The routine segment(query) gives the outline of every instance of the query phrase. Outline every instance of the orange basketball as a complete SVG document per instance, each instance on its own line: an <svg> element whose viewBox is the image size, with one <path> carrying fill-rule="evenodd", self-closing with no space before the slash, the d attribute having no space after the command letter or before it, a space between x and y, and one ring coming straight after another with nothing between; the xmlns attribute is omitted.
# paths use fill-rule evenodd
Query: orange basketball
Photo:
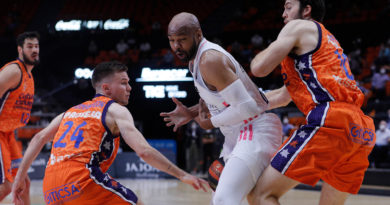
<svg viewBox="0 0 390 205"><path fill-rule="evenodd" d="M225 164L223 160L223 158L220 158L216 160L210 165L208 172L208 182L211 188L215 191L218 184L219 179Z"/></svg>

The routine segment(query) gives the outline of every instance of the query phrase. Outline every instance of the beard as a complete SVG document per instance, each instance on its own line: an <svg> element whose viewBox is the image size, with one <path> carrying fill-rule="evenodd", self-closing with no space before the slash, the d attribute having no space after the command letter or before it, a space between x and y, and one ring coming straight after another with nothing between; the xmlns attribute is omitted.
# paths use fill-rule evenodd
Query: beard
<svg viewBox="0 0 390 205"><path fill-rule="evenodd" d="M34 60L30 60L25 54L23 51L23 59L25 64L28 65L36 66L37 65L40 63L39 57L38 55L38 59Z"/></svg>
<svg viewBox="0 0 390 205"><path fill-rule="evenodd" d="M198 49L198 45L195 40L195 36L193 39L193 43L189 51L187 52L188 51L177 50L180 52L184 54L184 58L180 59L183 62L187 63L193 58L194 58L196 54Z"/></svg>

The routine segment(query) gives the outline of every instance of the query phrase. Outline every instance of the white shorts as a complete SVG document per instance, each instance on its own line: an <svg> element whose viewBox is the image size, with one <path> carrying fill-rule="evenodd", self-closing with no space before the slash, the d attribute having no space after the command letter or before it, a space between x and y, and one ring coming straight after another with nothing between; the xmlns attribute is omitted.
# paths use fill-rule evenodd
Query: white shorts
<svg viewBox="0 0 390 205"><path fill-rule="evenodd" d="M262 172L269 164L272 157L282 143L282 125L278 116L272 113L264 113L256 118L246 123L242 123L236 126L220 128L225 137L225 141L221 155L226 162L229 158L236 157L244 161L250 170L255 183Z"/></svg>

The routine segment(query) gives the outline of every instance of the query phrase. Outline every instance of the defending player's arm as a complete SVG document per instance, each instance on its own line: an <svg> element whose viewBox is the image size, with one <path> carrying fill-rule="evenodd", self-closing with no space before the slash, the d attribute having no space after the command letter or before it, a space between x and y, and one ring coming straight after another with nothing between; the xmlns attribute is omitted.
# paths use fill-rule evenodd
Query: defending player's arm
<svg viewBox="0 0 390 205"><path fill-rule="evenodd" d="M10 89L16 88L20 82L21 80L22 75L21 71L16 64L12 64L7 66L0 71L0 97L1 97Z"/></svg>
<svg viewBox="0 0 390 205"><path fill-rule="evenodd" d="M254 75L258 77L262 77L266 76L274 70L280 63L296 46L299 42L299 38L303 33L302 25L300 20L291 21L285 25L279 34L277 39L273 42L264 50L255 56L251 63L250 68L251 66L251 71Z"/></svg>
<svg viewBox="0 0 390 205"><path fill-rule="evenodd" d="M29 168L33 161L38 155L45 144L53 139L60 125L63 114L61 114L54 118L48 126L36 134L32 139L26 151L25 151L23 159L20 165L17 173L12 187L12 191L14 198L14 203L20 202L20 197L23 192L25 187L23 186L24 180L27 175L28 168Z"/></svg>
<svg viewBox="0 0 390 205"><path fill-rule="evenodd" d="M249 94L242 81L238 78L234 72L234 66L228 57L217 51L211 50L204 53L201 58L199 65L204 81L209 85L214 86L218 92L222 97L230 106L218 115L211 117L211 121L214 127L228 126L236 124L265 111L266 107L260 107L254 99Z"/></svg>
<svg viewBox="0 0 390 205"><path fill-rule="evenodd" d="M167 173L179 179L185 183L192 185L196 189L202 188L205 192L206 190L203 184L207 184L207 182L194 176L190 175L186 172L182 170L175 165L159 152L155 149L149 145L149 144L140 132L136 128L134 124L132 116L128 110L124 107L114 102L108 109L108 117L112 116L122 136L125 141L137 154L140 157L147 163L158 169Z"/></svg>
<svg viewBox="0 0 390 205"><path fill-rule="evenodd" d="M270 91L266 93L265 94L269 102L268 110L274 109L275 108L287 106L291 101L292 100L290 95L286 87L286 86L281 87L281 88Z"/></svg>

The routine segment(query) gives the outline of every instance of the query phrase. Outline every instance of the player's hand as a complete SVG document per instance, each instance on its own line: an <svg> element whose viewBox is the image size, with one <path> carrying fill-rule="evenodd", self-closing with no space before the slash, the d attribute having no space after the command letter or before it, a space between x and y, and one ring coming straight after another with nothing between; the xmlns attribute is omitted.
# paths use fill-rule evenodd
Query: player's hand
<svg viewBox="0 0 390 205"><path fill-rule="evenodd" d="M179 127L186 124L190 121L192 120L192 118L190 110L178 100L177 99L173 97L172 99L175 104L176 104L176 108L172 111L167 113L165 112L160 113L160 116L165 118L163 118L166 123L166 127L167 125L168 127L174 125L173 131L176 132Z"/></svg>
<svg viewBox="0 0 390 205"><path fill-rule="evenodd" d="M15 205L24 205L24 203L21 197L23 193L26 188L26 177L23 179L19 178L21 177L16 177L12 186L12 189L13 201Z"/></svg>
<svg viewBox="0 0 390 205"><path fill-rule="evenodd" d="M198 111L198 115L195 119L198 124L199 124L201 128L206 129L210 129L214 128L214 127L211 122L210 117L209 118L210 113L208 109L206 104L203 99L200 98L199 102Z"/></svg>
<svg viewBox="0 0 390 205"><path fill-rule="evenodd" d="M199 99L199 104L198 115L201 120L208 120L209 118L209 111L206 104L202 98Z"/></svg>
<svg viewBox="0 0 390 205"><path fill-rule="evenodd" d="M200 178L194 176L187 173L179 179L181 180L181 181L192 186L193 186L193 188L197 190L201 189L205 192L207 192L207 191L206 187L210 187L209 186L208 182Z"/></svg>

